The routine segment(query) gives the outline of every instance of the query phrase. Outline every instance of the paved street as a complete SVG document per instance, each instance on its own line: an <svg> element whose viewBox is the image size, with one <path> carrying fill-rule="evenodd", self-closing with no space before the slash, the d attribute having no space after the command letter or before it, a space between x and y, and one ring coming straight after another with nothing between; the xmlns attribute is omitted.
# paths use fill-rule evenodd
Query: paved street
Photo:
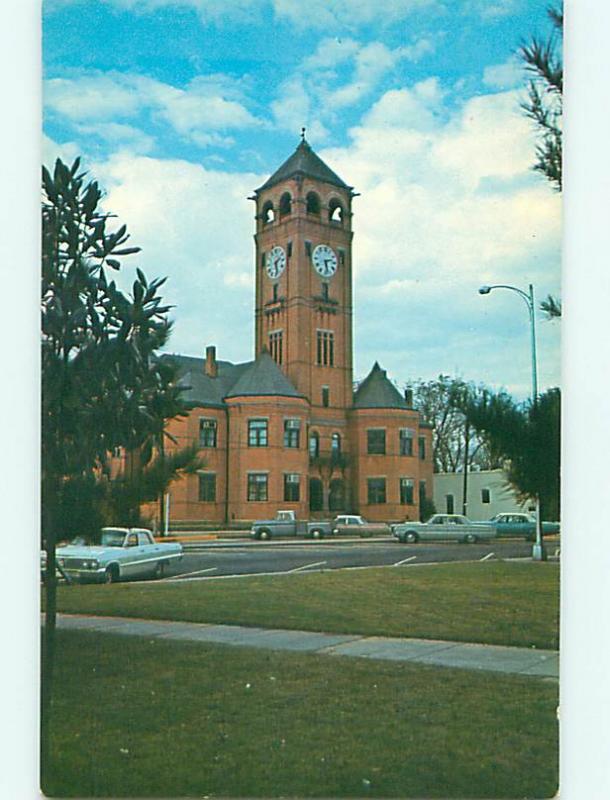
<svg viewBox="0 0 610 800"><path fill-rule="evenodd" d="M205 579L227 576L279 573L375 566L403 566L446 562L531 557L532 545L521 540L498 540L482 544L468 545L456 543L420 544L411 545L401 544L393 540L386 539L373 541L336 542L327 540L322 542L287 541L265 542L206 542L188 546L181 562L172 564L164 580ZM547 547L550 557L554 555L558 542L550 542Z"/></svg>

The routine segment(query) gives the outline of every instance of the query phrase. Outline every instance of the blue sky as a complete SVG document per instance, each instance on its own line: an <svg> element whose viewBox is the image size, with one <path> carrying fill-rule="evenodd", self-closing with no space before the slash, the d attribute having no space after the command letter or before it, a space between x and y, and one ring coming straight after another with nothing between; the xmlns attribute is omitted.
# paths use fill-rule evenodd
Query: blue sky
<svg viewBox="0 0 610 800"><path fill-rule="evenodd" d="M354 204L355 376L361 379L377 359L398 382L448 373L506 388L522 397L529 393L529 333L525 306L515 294L498 291L484 298L476 293L481 283L534 284L539 297L560 291L560 199L546 182L531 171L534 148L533 130L518 109L526 79L514 52L524 39L549 32L545 0L317 0L46 0L44 7L45 161L82 155L87 167L106 189L106 206L125 222L143 253L124 262L125 282L139 265L150 276L169 276L165 296L174 306L175 327L169 350L197 355L214 342L220 357L238 362L253 357L253 204L246 198L295 150L303 124L311 145L338 174L361 194ZM559 383L559 323L539 320L539 367L541 388Z"/></svg>

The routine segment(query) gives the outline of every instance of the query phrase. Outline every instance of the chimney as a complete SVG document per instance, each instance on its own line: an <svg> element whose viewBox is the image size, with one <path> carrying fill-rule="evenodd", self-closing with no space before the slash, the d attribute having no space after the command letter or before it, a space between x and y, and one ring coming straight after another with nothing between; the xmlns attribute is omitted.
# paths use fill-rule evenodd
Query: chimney
<svg viewBox="0 0 610 800"><path fill-rule="evenodd" d="M404 396L406 404L408 408L413 408L413 389L410 388L406 388L404 392Z"/></svg>
<svg viewBox="0 0 610 800"><path fill-rule="evenodd" d="M204 370L206 375L213 378L217 377L218 369L216 359L216 350L215 346L207 346L206 349L206 355L205 366Z"/></svg>

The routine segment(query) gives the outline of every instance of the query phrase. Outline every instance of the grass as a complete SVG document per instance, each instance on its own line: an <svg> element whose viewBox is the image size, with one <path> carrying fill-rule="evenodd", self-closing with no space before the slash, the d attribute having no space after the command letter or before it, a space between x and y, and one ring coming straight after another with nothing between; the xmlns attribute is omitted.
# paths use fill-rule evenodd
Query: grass
<svg viewBox="0 0 610 800"><path fill-rule="evenodd" d="M342 797L513 798L552 797L557 787L557 684L530 678L355 659L278 652L92 633L59 631L53 712L51 764L42 781L47 796L176 797Z"/></svg>
<svg viewBox="0 0 610 800"><path fill-rule="evenodd" d="M108 586L63 586L58 592L58 608L63 612L135 617L372 635L428 638L552 649L558 649L559 567L549 563L485 563L440 564L428 567L340 571L284 576L265 576L213 581L128 583Z"/></svg>

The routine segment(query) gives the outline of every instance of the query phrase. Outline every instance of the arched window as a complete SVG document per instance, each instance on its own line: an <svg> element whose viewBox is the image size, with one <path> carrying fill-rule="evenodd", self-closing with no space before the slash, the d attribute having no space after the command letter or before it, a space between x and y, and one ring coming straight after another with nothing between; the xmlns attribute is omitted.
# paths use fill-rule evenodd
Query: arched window
<svg viewBox="0 0 610 800"><path fill-rule="evenodd" d="M291 195L287 192L281 196L280 201L279 209L280 213L280 218L287 215L291 214Z"/></svg>
<svg viewBox="0 0 610 800"><path fill-rule="evenodd" d="M319 456L319 434L315 431L310 434L309 441L309 454L311 458L315 458Z"/></svg>
<svg viewBox="0 0 610 800"><path fill-rule="evenodd" d="M308 192L306 199L306 210L308 214L320 215L320 200L318 195L314 192Z"/></svg>
<svg viewBox="0 0 610 800"><path fill-rule="evenodd" d="M333 198L329 203L329 221L338 224L343 225L344 219L344 212L343 207L338 200Z"/></svg>
<svg viewBox="0 0 610 800"><path fill-rule="evenodd" d="M341 453L341 437L339 433L333 433L331 440L331 455L335 460Z"/></svg>
<svg viewBox="0 0 610 800"><path fill-rule="evenodd" d="M271 223L274 221L275 215L272 201L268 201L263 205L262 216L263 224L266 225Z"/></svg>

